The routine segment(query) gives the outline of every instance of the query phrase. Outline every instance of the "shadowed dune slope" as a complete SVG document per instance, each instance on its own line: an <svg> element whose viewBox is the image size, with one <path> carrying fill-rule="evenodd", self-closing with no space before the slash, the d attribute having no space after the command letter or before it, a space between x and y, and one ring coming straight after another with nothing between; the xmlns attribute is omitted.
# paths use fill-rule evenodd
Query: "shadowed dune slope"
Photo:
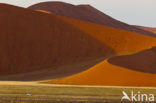
<svg viewBox="0 0 156 103"><path fill-rule="evenodd" d="M109 63L120 66L120 67L124 67L130 69L132 69L138 71L152 73L156 73L156 47L154 47L154 48L140 52L136 54L132 55L119 56L111 58L110 60L109 58Z"/></svg>
<svg viewBox="0 0 156 103"><path fill-rule="evenodd" d="M68 77L60 79L49 81L48 83L68 84L89 85L99 85L118 86L156 86L156 74L145 73L143 72L139 72L126 68L126 66L124 67L121 66L124 65L128 65L128 66L132 65L134 69L134 66L138 67L142 65L143 69L145 69L145 71L149 71L153 69L155 69L156 54L156 48L152 48L152 49L141 52L135 55L130 56L126 56L116 57L109 59L108 61L106 60L96 65L88 70L73 76ZM121 63L120 66L115 64L118 64ZM125 57L124 59L121 57ZM131 62L127 62L128 60ZM156 71L154 70L153 70L154 72ZM146 59L148 60L145 60ZM133 60L135 61L132 61ZM126 61L126 64L125 62Z"/></svg>
<svg viewBox="0 0 156 103"><path fill-rule="evenodd" d="M71 25L55 16L26 9L9 5L4 4L0 4L0 24L1 22L0 29L0 75L8 75L12 74L25 73L35 71L43 70L51 68L65 64L71 64L77 62L97 59L99 57L105 57L110 55L115 54L113 50L104 44L85 33L77 29ZM65 67L60 70L64 72ZM74 68L65 68L68 69L76 69ZM46 75L40 75L41 77ZM80 70L81 72L81 67ZM55 74L50 74L53 75Z"/></svg>
<svg viewBox="0 0 156 103"><path fill-rule="evenodd" d="M89 34L91 36L95 38L99 41L105 44L114 50L116 53L121 54L131 54L145 49L150 48L154 46L156 46L156 38L144 35L143 35L136 33L130 32L123 30L113 28L96 24L88 22L86 22L69 18L60 16L57 17L61 19L62 19L67 22L71 24L75 27L84 32Z"/></svg>
<svg viewBox="0 0 156 103"><path fill-rule="evenodd" d="M93 7L89 5L76 5L78 6L70 4L61 2L44 2L42 3L36 4L29 7L30 9L37 10L43 10L53 13L51 14L56 14L62 16L64 16L72 18L77 19L94 23L108 26L116 28L133 32L137 32L137 33L150 35L156 37L153 33L137 28L134 26L129 25L125 23L119 21L105 14Z"/></svg>
<svg viewBox="0 0 156 103"><path fill-rule="evenodd" d="M155 33L156 35L156 28L146 27L140 26L136 26L137 28L151 32Z"/></svg>

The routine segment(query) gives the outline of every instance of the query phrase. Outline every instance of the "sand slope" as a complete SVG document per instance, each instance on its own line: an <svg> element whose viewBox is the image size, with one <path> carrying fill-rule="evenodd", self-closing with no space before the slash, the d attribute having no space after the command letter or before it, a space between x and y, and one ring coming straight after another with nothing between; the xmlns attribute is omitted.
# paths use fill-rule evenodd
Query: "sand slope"
<svg viewBox="0 0 156 103"><path fill-rule="evenodd" d="M96 24L88 22L84 22L79 20L72 19L64 17L65 18L59 16L58 17L71 24L82 31L89 34L91 36L95 38L99 41L105 44L111 48L117 53L122 54L129 54L140 51L145 49L150 48L156 45L156 38L155 38L148 36L136 33L130 32L123 30L113 28L105 26L103 26Z"/></svg>
<svg viewBox="0 0 156 103"><path fill-rule="evenodd" d="M119 21L105 14L93 7L89 5L74 5L62 2L41 2L43 3L39 3L31 6L28 8L35 10L42 10L50 12L53 14L55 14L72 18L77 19L94 23L108 26L116 28L133 32L135 32L148 35L155 36L153 33L137 28L134 26L129 25L125 23Z"/></svg>
<svg viewBox="0 0 156 103"><path fill-rule="evenodd" d="M108 61L106 60L96 65L88 70L81 73L79 73L79 74L64 78L50 81L48 83L68 84L87 85L100 85L119 86L156 86L156 74L145 73L143 72L139 72L132 70L129 69L125 67L123 67L116 65L115 64L119 62L119 61L125 65L124 61L121 62L122 55L121 57L117 57L109 59ZM147 71L152 69L150 65L147 64L150 62L155 64L152 65L155 65L156 55L155 58L149 59L148 58L146 62L144 62L144 59L148 57L151 58L152 51L156 51L155 50L155 48L152 49L147 51L151 51L151 52L144 51L144 56L140 58L137 58L137 56L132 56L134 61L128 62L130 63L126 65L135 65L132 63L137 62L134 64L139 64L135 66L140 66L141 68L141 62L143 67L145 66L147 68L143 68ZM125 60L131 59L129 55L129 57L125 56ZM139 56L139 55L143 55L141 51L141 54L135 54ZM115 59L116 60L111 60L111 59ZM154 67L153 69L155 69ZM148 61L149 60L151 61Z"/></svg>
<svg viewBox="0 0 156 103"><path fill-rule="evenodd" d="M136 26L137 28L151 32L155 33L156 35L156 28L146 27L140 26Z"/></svg>
<svg viewBox="0 0 156 103"><path fill-rule="evenodd" d="M123 30L113 28L106 26L104 26L88 22L83 21L70 18L69 18L62 16L56 16L59 18L70 24L71 24L75 27L82 31L83 31L89 35L96 39L102 43L106 44L107 45L113 49L116 53L121 54L132 54L132 53L140 51L145 49L150 48L156 45L156 39L152 37L146 36L141 34L130 32ZM49 15L49 12L42 10L36 10L43 13L48 13ZM140 41L144 41L145 42L140 42Z"/></svg>
<svg viewBox="0 0 156 103"><path fill-rule="evenodd" d="M65 65L75 63L82 61L94 60L100 57L106 57L104 56L115 54L113 50L109 47L85 33L72 26L71 24L65 22L57 17L53 15L49 15L45 13L38 12L27 9L22 8L4 4L0 4L0 24L1 22L0 29L0 66L0 75L7 75L14 74L31 72L40 70L51 69L57 69L53 67L67 64ZM68 69L75 69L73 68L65 68ZM43 74L39 77L44 76ZM64 67L62 70L63 71Z"/></svg>
<svg viewBox="0 0 156 103"><path fill-rule="evenodd" d="M156 38L151 37L135 33L117 29L99 25L93 23L85 22L68 18L57 16L51 14L39 12L4 4L0 4L0 20L1 24L0 37L0 47L0 80L24 80L28 79L30 80L47 78L56 78L80 72L89 68L99 62L103 60L107 57L118 54L130 54L145 49L149 48L156 45ZM145 42L139 42L143 40Z"/></svg>
<svg viewBox="0 0 156 103"><path fill-rule="evenodd" d="M149 49L138 53L133 55L129 55L121 56L114 57L108 60L109 62L109 63L120 66L121 67L123 67L138 71L150 73L156 73L156 47L151 48L153 49Z"/></svg>

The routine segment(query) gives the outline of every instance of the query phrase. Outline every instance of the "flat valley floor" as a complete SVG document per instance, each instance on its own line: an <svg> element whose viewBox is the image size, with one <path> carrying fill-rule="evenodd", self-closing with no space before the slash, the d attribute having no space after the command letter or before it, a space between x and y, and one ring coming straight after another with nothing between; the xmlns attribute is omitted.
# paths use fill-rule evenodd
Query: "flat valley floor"
<svg viewBox="0 0 156 103"><path fill-rule="evenodd" d="M130 103L127 101L121 102L121 97L123 96L122 91L127 91L125 92L129 93L133 90L135 92L139 91L143 93L150 93L156 94L156 88L136 87L123 87L95 86L91 86L71 85L63 85L51 84L53 85L45 84L39 84L36 82L0 82L0 103Z"/></svg>

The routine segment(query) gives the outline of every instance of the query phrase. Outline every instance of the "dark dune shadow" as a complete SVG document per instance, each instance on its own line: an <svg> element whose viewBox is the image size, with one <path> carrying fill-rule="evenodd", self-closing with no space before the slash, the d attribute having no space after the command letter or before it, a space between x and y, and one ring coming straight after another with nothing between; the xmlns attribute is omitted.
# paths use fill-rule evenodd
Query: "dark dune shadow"
<svg viewBox="0 0 156 103"><path fill-rule="evenodd" d="M95 65L104 60L104 58L98 58L98 59L96 58L93 60L92 61L93 57L91 60L87 60L75 63L63 65L57 66L59 65L52 66L48 68L44 68L44 70L40 70L27 73L23 73L10 75L0 76L0 81L32 81L49 80L59 78L60 78L76 74L80 72L82 72L86 70Z"/></svg>
<svg viewBox="0 0 156 103"><path fill-rule="evenodd" d="M145 50L136 54L132 55L119 56L113 57L112 58L108 60L108 62L114 65L118 65L118 66L127 68L133 70L142 72L151 73L155 74L156 72L156 47L154 47L151 49Z"/></svg>

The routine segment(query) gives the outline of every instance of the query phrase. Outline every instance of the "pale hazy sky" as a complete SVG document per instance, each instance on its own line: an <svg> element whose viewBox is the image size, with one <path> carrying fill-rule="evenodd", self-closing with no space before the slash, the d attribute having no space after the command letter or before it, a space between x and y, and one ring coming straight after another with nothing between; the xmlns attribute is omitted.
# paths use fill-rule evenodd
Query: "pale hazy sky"
<svg viewBox="0 0 156 103"><path fill-rule="evenodd" d="M114 18L127 23L135 25L140 25L145 26L156 27L156 0L0 0L0 3L6 3L15 5L25 7L27 7L31 5L39 2L50 1L63 1L74 4L89 4L95 7L105 13L113 17Z"/></svg>

